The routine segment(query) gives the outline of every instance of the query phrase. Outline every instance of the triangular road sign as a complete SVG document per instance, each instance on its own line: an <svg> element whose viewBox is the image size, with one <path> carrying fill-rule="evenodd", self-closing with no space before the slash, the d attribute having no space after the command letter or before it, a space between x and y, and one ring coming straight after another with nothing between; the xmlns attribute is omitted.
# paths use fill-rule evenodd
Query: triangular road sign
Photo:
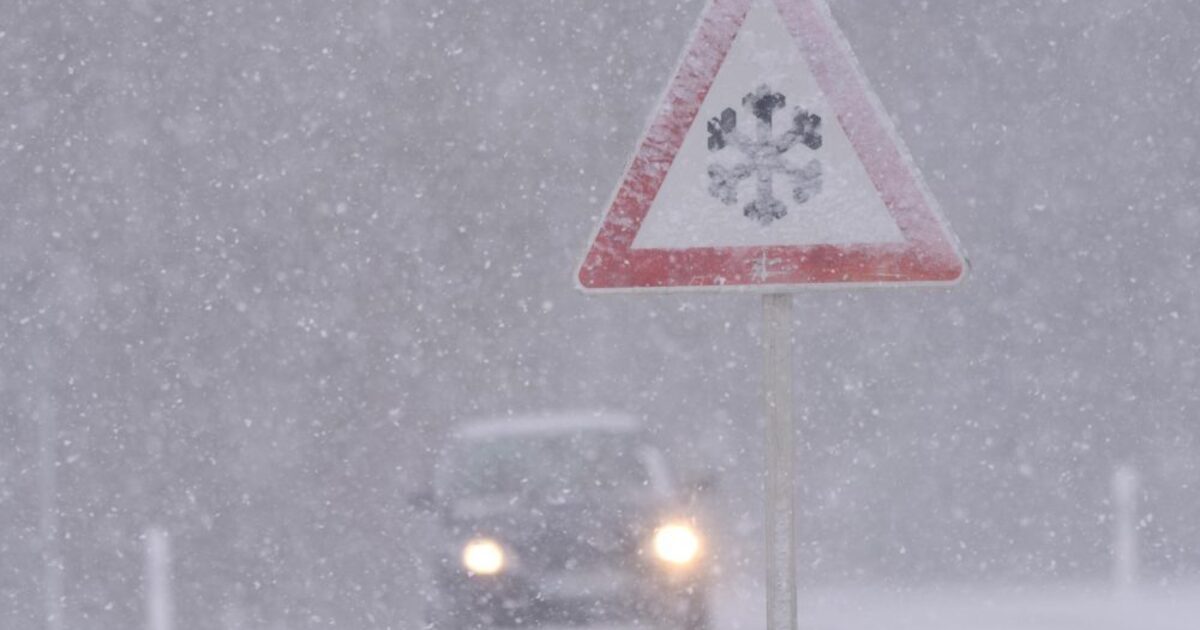
<svg viewBox="0 0 1200 630"><path fill-rule="evenodd" d="M857 66L854 56L822 0L712 0L577 274L579 285L585 291L720 289L779 291L813 285L931 285L957 282L967 267L923 180Z"/></svg>

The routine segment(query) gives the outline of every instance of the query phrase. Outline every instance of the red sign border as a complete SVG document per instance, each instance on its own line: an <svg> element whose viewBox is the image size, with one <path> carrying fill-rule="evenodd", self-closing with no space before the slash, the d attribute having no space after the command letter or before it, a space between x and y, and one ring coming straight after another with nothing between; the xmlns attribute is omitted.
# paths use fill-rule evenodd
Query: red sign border
<svg viewBox="0 0 1200 630"><path fill-rule="evenodd" d="M858 67L857 61L823 0L773 0L855 150L907 242L886 244L697 248L679 250L631 248L637 234L748 13L753 0L711 0L654 119L642 141L576 275L577 287L586 292L654 292L688 290L724 290L770 292L819 286L835 287L847 285L900 286L946 285L960 282L968 266L909 154Z"/></svg>

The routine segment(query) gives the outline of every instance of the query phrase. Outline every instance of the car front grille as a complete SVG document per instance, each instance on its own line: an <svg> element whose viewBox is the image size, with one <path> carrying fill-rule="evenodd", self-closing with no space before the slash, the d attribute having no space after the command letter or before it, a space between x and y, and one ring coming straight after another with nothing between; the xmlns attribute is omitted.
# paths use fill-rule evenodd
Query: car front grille
<svg viewBox="0 0 1200 630"><path fill-rule="evenodd" d="M560 572L601 568L624 568L636 561L637 546L628 536L617 533L588 533L548 532L528 542L521 551L521 559L530 569L542 572Z"/></svg>

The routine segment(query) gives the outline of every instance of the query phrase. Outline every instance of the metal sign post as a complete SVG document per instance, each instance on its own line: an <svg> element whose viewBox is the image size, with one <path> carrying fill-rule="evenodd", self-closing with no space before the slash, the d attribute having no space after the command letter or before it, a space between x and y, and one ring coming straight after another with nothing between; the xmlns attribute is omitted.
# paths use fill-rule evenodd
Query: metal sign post
<svg viewBox="0 0 1200 630"><path fill-rule="evenodd" d="M793 468L795 456L792 397L793 299L790 294L769 294L764 296L764 384L766 415L766 506L767 630L796 630L798 621L794 533L794 497Z"/></svg>

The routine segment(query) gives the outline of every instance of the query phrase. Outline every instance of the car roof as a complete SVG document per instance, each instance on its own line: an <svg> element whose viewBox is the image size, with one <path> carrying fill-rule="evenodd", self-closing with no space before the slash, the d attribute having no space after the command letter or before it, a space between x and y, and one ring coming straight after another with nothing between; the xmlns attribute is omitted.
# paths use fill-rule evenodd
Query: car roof
<svg viewBox="0 0 1200 630"><path fill-rule="evenodd" d="M503 437L539 437L584 432L634 434L640 431L640 424L630 416L618 413L594 411L532 414L496 417L466 422L455 428L451 434L452 439L469 441L491 439Z"/></svg>

